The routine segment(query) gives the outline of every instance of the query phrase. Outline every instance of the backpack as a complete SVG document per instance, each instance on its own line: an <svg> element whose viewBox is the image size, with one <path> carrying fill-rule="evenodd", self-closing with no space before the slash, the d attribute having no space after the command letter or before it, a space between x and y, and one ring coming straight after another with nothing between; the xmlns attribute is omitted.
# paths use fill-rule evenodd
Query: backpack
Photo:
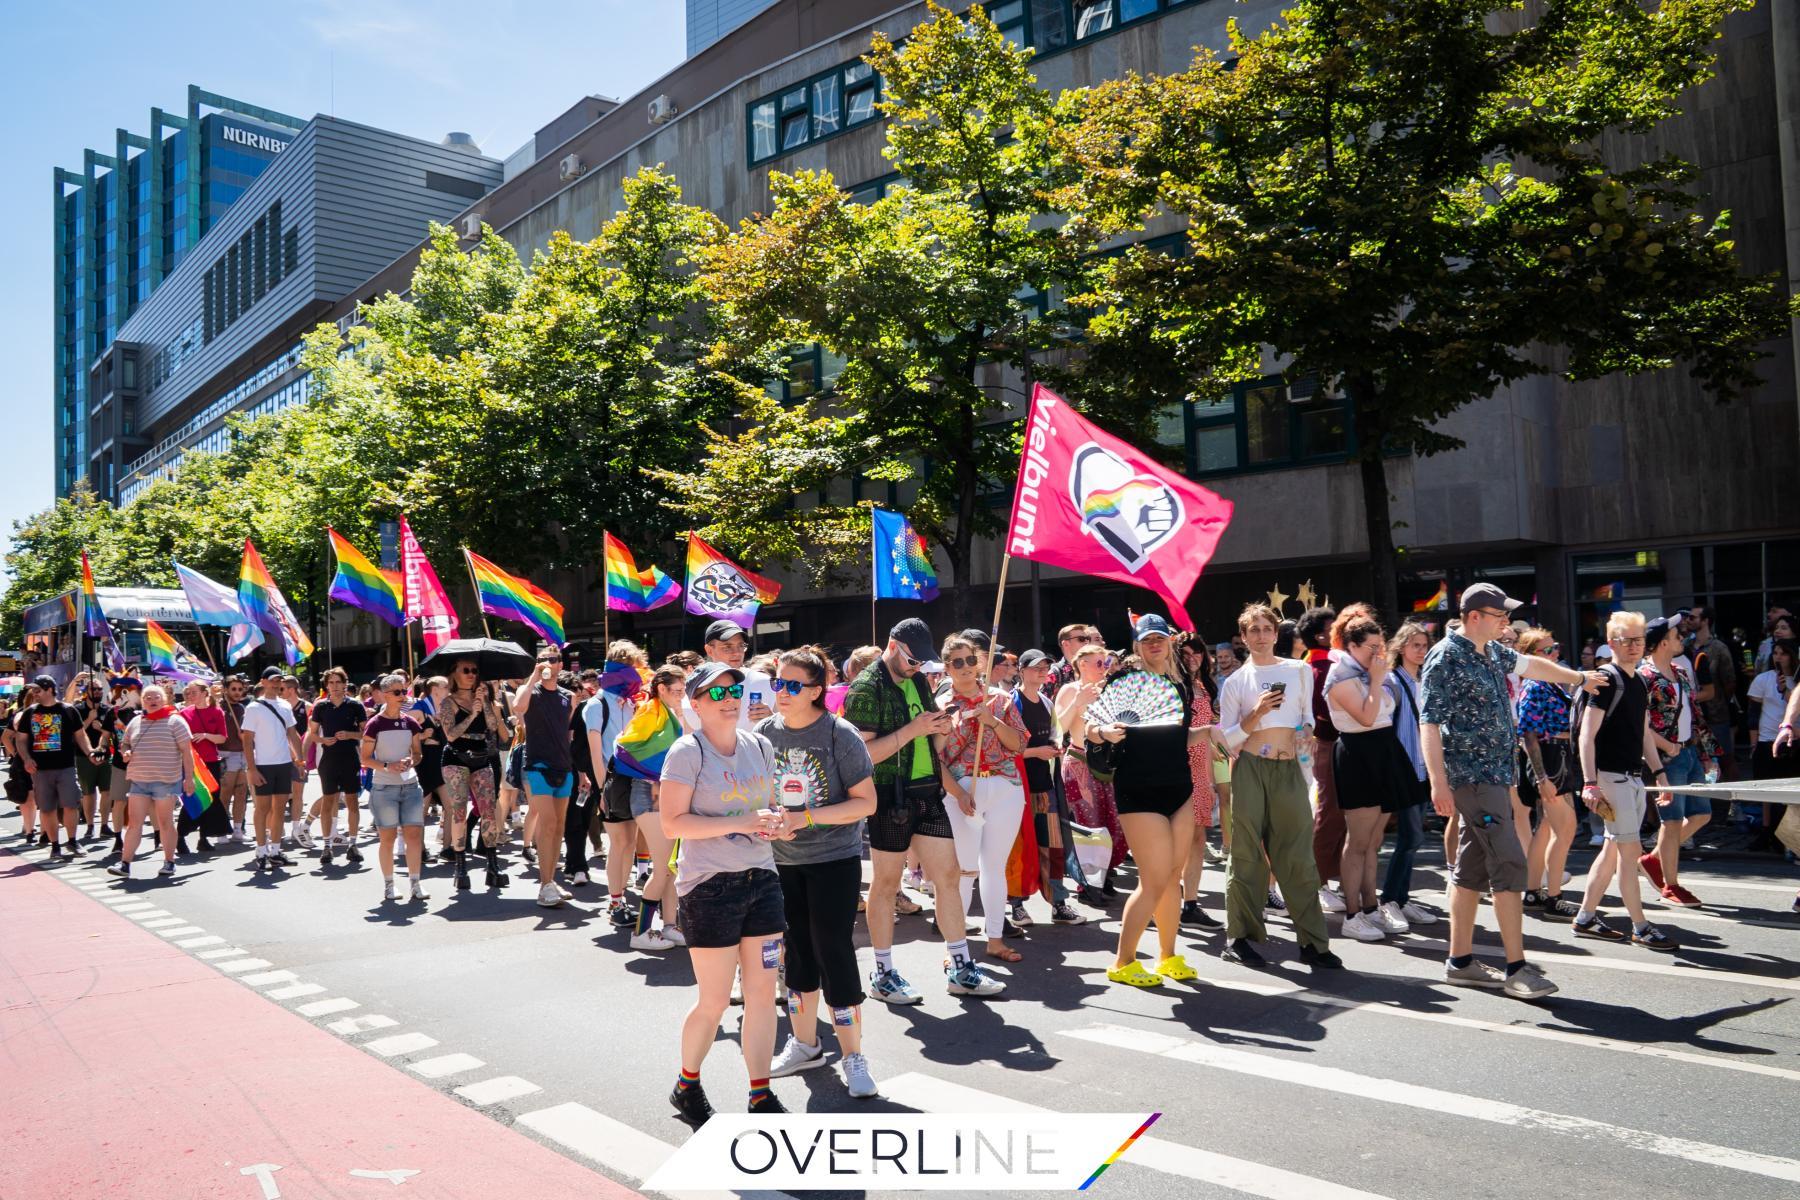
<svg viewBox="0 0 1800 1200"><path fill-rule="evenodd" d="M1582 688L1577 688L1569 712L1569 731L1572 743L1579 745L1583 716L1591 705L1592 696ZM1603 722L1611 716L1622 699L1625 683L1624 674L1613 661L1609 660L1600 668L1601 672L1608 675L1612 681L1612 689L1603 714Z"/></svg>

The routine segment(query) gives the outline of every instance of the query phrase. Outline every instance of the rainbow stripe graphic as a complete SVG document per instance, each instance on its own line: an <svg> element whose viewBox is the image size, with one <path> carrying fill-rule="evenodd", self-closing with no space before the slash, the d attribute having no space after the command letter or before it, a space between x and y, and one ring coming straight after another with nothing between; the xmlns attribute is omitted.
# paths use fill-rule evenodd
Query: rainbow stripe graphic
<svg viewBox="0 0 1800 1200"><path fill-rule="evenodd" d="M1106 1159L1078 1189L1084 1191L1093 1185L1108 1168L1119 1160L1135 1141L1145 1133L1160 1117L1160 1111L1152 1114L1108 1159Z"/></svg>
<svg viewBox="0 0 1800 1200"><path fill-rule="evenodd" d="M81 554L81 605L86 634L91 638L106 639L111 638L111 631L97 595L88 556L85 550Z"/></svg>
<svg viewBox="0 0 1800 1200"><path fill-rule="evenodd" d="M680 723L672 712L658 700L652 699L638 707L631 720L615 742L614 765L626 777L659 780L666 753L681 735Z"/></svg>
<svg viewBox="0 0 1800 1200"><path fill-rule="evenodd" d="M544 639L558 646L565 643L562 605L524 578L511 575L488 560L464 548L476 586L480 610L484 613L521 622L530 626Z"/></svg>
<svg viewBox="0 0 1800 1200"><path fill-rule="evenodd" d="M1440 581L1436 592L1431 596L1414 603L1412 611L1418 613L1447 610L1449 606L1449 596L1447 586L1447 581Z"/></svg>
<svg viewBox="0 0 1800 1200"><path fill-rule="evenodd" d="M1161 492L1161 484L1141 479L1131 479L1116 488L1096 491L1083 501L1082 512L1084 522L1090 522L1099 518L1119 515L1123 509L1124 499L1133 492L1145 490L1155 492Z"/></svg>
<svg viewBox="0 0 1800 1200"><path fill-rule="evenodd" d="M727 618L748 629L753 626L760 605L774 602L780 591L780 585L733 562L691 531L688 536L686 610L697 615Z"/></svg>
<svg viewBox="0 0 1800 1200"><path fill-rule="evenodd" d="M311 655L315 648L301 628L291 609L250 539L245 540L238 591L239 604L247 621L282 640L286 659L289 664L296 663Z"/></svg>
<svg viewBox="0 0 1800 1200"><path fill-rule="evenodd" d="M148 665L152 674L187 680L211 681L217 676L190 653L155 620L146 620L146 636Z"/></svg>
<svg viewBox="0 0 1800 1200"><path fill-rule="evenodd" d="M405 623L397 572L387 573L378 568L349 541L328 526L328 535L337 563L337 570L329 590L331 598L372 613L393 627L402 627Z"/></svg>
<svg viewBox="0 0 1800 1200"><path fill-rule="evenodd" d="M184 810L191 819L196 819L215 802L219 784L204 761L195 753L193 761L192 791L183 794L181 798Z"/></svg>
<svg viewBox="0 0 1800 1200"><path fill-rule="evenodd" d="M904 516L877 507L872 509L873 563L875 597L927 601L937 598L939 591L929 549L923 539Z"/></svg>
<svg viewBox="0 0 1800 1200"><path fill-rule="evenodd" d="M646 612L671 602L681 595L682 587L652 565L640 572L629 549L609 532L604 539L604 571L608 608L632 612Z"/></svg>

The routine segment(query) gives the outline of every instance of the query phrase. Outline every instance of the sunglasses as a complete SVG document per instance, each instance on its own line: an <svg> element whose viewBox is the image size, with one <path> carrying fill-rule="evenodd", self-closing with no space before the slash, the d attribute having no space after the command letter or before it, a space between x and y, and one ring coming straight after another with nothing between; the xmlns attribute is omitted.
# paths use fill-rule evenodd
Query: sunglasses
<svg viewBox="0 0 1800 1200"><path fill-rule="evenodd" d="M901 652L903 660L909 668L916 669L922 665L922 660L916 659L909 653L903 649Z"/></svg>
<svg viewBox="0 0 1800 1200"><path fill-rule="evenodd" d="M460 674L473 675L478 673L478 669L473 666L462 666L457 668L455 673Z"/></svg>
<svg viewBox="0 0 1800 1200"><path fill-rule="evenodd" d="M712 701L718 702L728 698L739 699L743 696L744 688L741 683L729 685L715 685L703 689L703 694Z"/></svg>
<svg viewBox="0 0 1800 1200"><path fill-rule="evenodd" d="M965 656L946 660L945 666L953 670L958 670L977 665L979 661L978 656Z"/></svg>
<svg viewBox="0 0 1800 1200"><path fill-rule="evenodd" d="M536 661L540 665L556 663L560 663L564 661L561 657L554 657L550 658L541 658Z"/></svg>
<svg viewBox="0 0 1800 1200"><path fill-rule="evenodd" d="M799 681L776 678L770 681L772 687L776 694L784 693L791 696L798 696L805 688L819 685L806 683Z"/></svg>
<svg viewBox="0 0 1800 1200"><path fill-rule="evenodd" d="M391 695L404 696L408 694L407 689L403 688L395 688L385 689L384 694Z"/></svg>

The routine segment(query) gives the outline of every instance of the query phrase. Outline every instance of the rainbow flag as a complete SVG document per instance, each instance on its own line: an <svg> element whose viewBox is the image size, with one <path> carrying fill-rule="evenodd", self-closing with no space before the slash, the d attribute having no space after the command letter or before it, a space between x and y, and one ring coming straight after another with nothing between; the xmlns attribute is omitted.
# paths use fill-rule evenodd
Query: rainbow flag
<svg viewBox="0 0 1800 1200"><path fill-rule="evenodd" d="M405 625L398 574L381 571L346 539L328 525L328 534L337 563L337 570L329 590L330 597L376 615L396 629Z"/></svg>
<svg viewBox="0 0 1800 1200"><path fill-rule="evenodd" d="M780 591L780 585L735 564L691 531L688 535L686 600L685 610L696 615L729 619L749 630L753 626L756 614L761 605L774 602Z"/></svg>
<svg viewBox="0 0 1800 1200"><path fill-rule="evenodd" d="M521 622L530 626L544 639L560 647L565 643L562 605L526 579L509 574L488 560L464 548L475 583L480 610L484 613Z"/></svg>
<svg viewBox="0 0 1800 1200"><path fill-rule="evenodd" d="M148 664L152 674L170 677L181 680L197 680L209 682L217 678L216 674L192 655L155 620L146 620L146 638L148 650Z"/></svg>
<svg viewBox="0 0 1800 1200"><path fill-rule="evenodd" d="M87 636L97 639L111 639L111 630L97 595L88 556L84 549L81 554L81 608Z"/></svg>
<svg viewBox="0 0 1800 1200"><path fill-rule="evenodd" d="M916 600L930 602L940 593L929 549L923 539L903 515L876 507L872 509L872 539L873 585L876 598Z"/></svg>
<svg viewBox="0 0 1800 1200"><path fill-rule="evenodd" d="M614 766L626 777L659 780L666 753L681 735L681 726L674 714L660 701L652 699L639 705L630 721L617 739L614 749Z"/></svg>
<svg viewBox="0 0 1800 1200"><path fill-rule="evenodd" d="M192 791L181 796L184 811L190 819L196 819L215 802L219 784L204 761L195 753L193 761Z"/></svg>
<svg viewBox="0 0 1800 1200"><path fill-rule="evenodd" d="M628 663L608 661L596 682L601 691L624 699L635 700L643 691L647 681L640 670Z"/></svg>
<svg viewBox="0 0 1800 1200"><path fill-rule="evenodd" d="M276 584L251 540L246 538L241 565L238 596L240 606L247 621L281 640L286 661L292 666L312 654L315 648L301 628L282 592Z"/></svg>
<svg viewBox="0 0 1800 1200"><path fill-rule="evenodd" d="M1418 613L1441 611L1447 610L1449 606L1449 595L1446 580L1440 582L1434 594L1413 604L1412 611Z"/></svg>
<svg viewBox="0 0 1800 1200"><path fill-rule="evenodd" d="M646 612L671 602L681 594L682 588L652 564L642 572L638 570L631 552L615 537L609 533L604 538L604 572L607 606L611 609L634 612Z"/></svg>

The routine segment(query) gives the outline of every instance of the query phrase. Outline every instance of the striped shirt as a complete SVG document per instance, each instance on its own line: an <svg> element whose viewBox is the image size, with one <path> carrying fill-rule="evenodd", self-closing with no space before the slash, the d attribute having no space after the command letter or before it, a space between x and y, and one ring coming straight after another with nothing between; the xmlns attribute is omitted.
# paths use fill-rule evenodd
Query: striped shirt
<svg viewBox="0 0 1800 1200"><path fill-rule="evenodd" d="M192 736L187 724L170 710L169 717L152 721L141 714L130 721L123 744L132 752L126 773L127 781L187 784L188 780L184 778L181 749L191 744Z"/></svg>

